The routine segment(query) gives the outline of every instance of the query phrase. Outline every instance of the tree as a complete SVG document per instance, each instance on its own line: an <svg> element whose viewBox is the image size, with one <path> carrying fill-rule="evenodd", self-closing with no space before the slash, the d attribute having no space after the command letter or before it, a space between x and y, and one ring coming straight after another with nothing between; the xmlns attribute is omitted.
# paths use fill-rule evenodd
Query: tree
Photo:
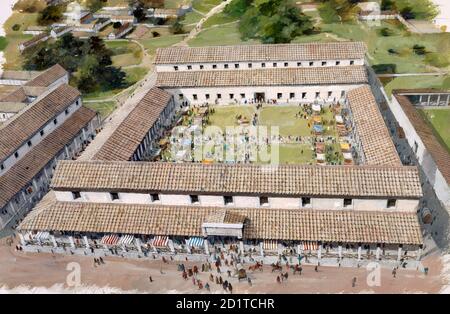
<svg viewBox="0 0 450 314"><path fill-rule="evenodd" d="M170 27L170 32L173 34L183 34L184 32L183 25L180 21L179 18L176 18L172 23Z"/></svg>
<svg viewBox="0 0 450 314"><path fill-rule="evenodd" d="M396 4L395 4L393 0L382 0L381 4L380 9L384 11L393 11L397 10Z"/></svg>
<svg viewBox="0 0 450 314"><path fill-rule="evenodd" d="M135 18L136 18L138 22L142 22L142 21L146 20L146 13L145 9L141 6L138 6L133 10L133 14Z"/></svg>
<svg viewBox="0 0 450 314"><path fill-rule="evenodd" d="M130 7L134 8L140 6L146 9L151 8L163 8L164 6L164 0L129 0L129 3Z"/></svg>
<svg viewBox="0 0 450 314"><path fill-rule="evenodd" d="M120 22L114 22L113 24L113 28L116 29L120 28L122 25L122 23Z"/></svg>
<svg viewBox="0 0 450 314"><path fill-rule="evenodd" d="M46 6L46 2L43 0L20 0L14 5L13 10L18 11L22 11L28 13L32 13L41 12Z"/></svg>
<svg viewBox="0 0 450 314"><path fill-rule="evenodd" d="M38 22L41 26L42 25L46 26L59 21L62 19L63 15L63 7L61 6L56 5L51 5L44 8L40 14L39 13Z"/></svg>
<svg viewBox="0 0 450 314"><path fill-rule="evenodd" d="M242 17L239 24L239 29L243 38L248 39L252 38L259 39L265 43L288 43L298 36L311 33L313 29L313 24L310 18L302 13L301 9L296 6L294 1L290 0L259 0L254 2L245 12Z"/></svg>
<svg viewBox="0 0 450 314"><path fill-rule="evenodd" d="M99 10L104 6L107 1L108 0L86 0L85 3L86 7L91 11L89 12L95 12Z"/></svg>
<svg viewBox="0 0 450 314"><path fill-rule="evenodd" d="M412 19L431 20L435 18L439 13L439 8L430 0L396 0L395 3L397 8L401 14L405 19L407 18Z"/></svg>
<svg viewBox="0 0 450 314"><path fill-rule="evenodd" d="M329 23L344 22L354 21L359 10L358 6L354 3L347 0L329 0L323 3L319 7L319 13L322 19L325 23Z"/></svg>

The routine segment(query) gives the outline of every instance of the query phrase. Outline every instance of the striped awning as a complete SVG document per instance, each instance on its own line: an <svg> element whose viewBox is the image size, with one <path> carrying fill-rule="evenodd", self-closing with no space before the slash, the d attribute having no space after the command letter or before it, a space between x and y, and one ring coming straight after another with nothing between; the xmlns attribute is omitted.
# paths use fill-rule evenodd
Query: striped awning
<svg viewBox="0 0 450 314"><path fill-rule="evenodd" d="M151 244L155 247L166 247L168 244L169 238L166 236L156 236L151 242Z"/></svg>
<svg viewBox="0 0 450 314"><path fill-rule="evenodd" d="M45 241L49 239L50 237L50 236L49 232L38 232L35 237L35 240L41 241Z"/></svg>
<svg viewBox="0 0 450 314"><path fill-rule="evenodd" d="M109 234L111 235L106 235L102 238L101 243L103 244L110 245L114 245L118 244L119 240L119 236L115 234Z"/></svg>
<svg viewBox="0 0 450 314"><path fill-rule="evenodd" d="M275 240L264 240L263 245L263 249L265 250L272 251L276 251L278 248L278 242Z"/></svg>
<svg viewBox="0 0 450 314"><path fill-rule="evenodd" d="M303 249L303 250L308 251L314 251L318 250L319 247L318 242L312 241L304 241L303 243L302 241Z"/></svg>
<svg viewBox="0 0 450 314"><path fill-rule="evenodd" d="M124 235L120 238L119 243L121 245L127 245L132 244L133 240L134 240L134 236L132 235Z"/></svg>
<svg viewBox="0 0 450 314"><path fill-rule="evenodd" d="M192 237L187 241L187 245L189 246L196 247L202 247L204 243L204 239L200 237Z"/></svg>

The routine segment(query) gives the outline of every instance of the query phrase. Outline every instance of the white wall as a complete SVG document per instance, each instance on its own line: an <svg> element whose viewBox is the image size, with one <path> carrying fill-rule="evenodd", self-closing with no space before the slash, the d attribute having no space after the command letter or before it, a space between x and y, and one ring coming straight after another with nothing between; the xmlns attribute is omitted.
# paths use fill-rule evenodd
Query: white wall
<svg viewBox="0 0 450 314"><path fill-rule="evenodd" d="M220 104L233 104L237 103L242 104L252 101L255 97L255 93L265 93L265 97L266 101L271 99L275 100L279 103L300 102L313 102L316 98L316 93L319 92L319 100L328 101L339 100L342 96L342 92L345 96L348 91L356 88L362 86L362 84L349 84L347 85L328 85L306 86L261 86L257 87L253 86L249 87L214 87L182 88L170 88L164 89L173 95L176 102L179 103L183 101L187 101L192 104L201 104L207 102L211 104L217 103ZM278 100L278 93L282 93L282 97ZM291 93L294 93L294 98L290 99ZM222 95L220 99L216 98L218 94ZM194 100L194 95L197 95L197 100ZM327 96L330 91L332 96ZM306 93L304 99L302 93ZM233 98L230 98L230 94L233 94ZM240 96L244 93L244 99ZM181 94L184 98L179 98ZM206 98L209 93L209 99Z"/></svg>
<svg viewBox="0 0 450 314"><path fill-rule="evenodd" d="M417 159L427 177L427 179L433 187L438 198L445 206L450 206L450 188L442 174L439 170L431 155L430 155L420 137L402 109L396 98L393 95L390 108L397 121L402 128L405 134L405 137L413 152L415 152ZM414 150L417 142L417 151Z"/></svg>
<svg viewBox="0 0 450 314"><path fill-rule="evenodd" d="M156 67L157 72L169 72L176 71L174 66L178 67L178 71L199 71L224 70L247 69L274 68L288 68L309 67L340 66L349 66L351 61L353 61L355 65L364 65L364 59L343 59L339 60L323 60L307 61L303 60L295 61L277 61L255 62L250 61L248 62L238 62L198 63L158 64ZM321 64L325 61L325 65ZM237 69L235 65L239 65ZM264 62L265 66L262 66ZM287 66L284 64L287 63Z"/></svg>
<svg viewBox="0 0 450 314"><path fill-rule="evenodd" d="M345 209L364 210L389 210L414 212L419 204L419 200L397 200L396 206L392 208L387 208L387 199L353 199L352 205L345 207L343 205L344 198L311 198L311 204L304 207L321 210ZM240 196L233 196L233 203L226 206L228 207L249 208L257 208L261 207L287 209L302 209L301 197L268 197L269 204L260 206L260 197L256 196ZM119 193L119 199L113 202L132 204L147 204L176 205L180 206L187 205L192 205L190 196L186 194L171 194L159 193L160 201L152 202L149 194L145 193ZM85 192L81 191L81 198L75 201L98 202L112 202L111 197L109 192ZM199 203L195 206L202 206L221 207L225 206L223 195L198 195ZM56 198L60 201L73 201L71 192L59 191L55 191Z"/></svg>

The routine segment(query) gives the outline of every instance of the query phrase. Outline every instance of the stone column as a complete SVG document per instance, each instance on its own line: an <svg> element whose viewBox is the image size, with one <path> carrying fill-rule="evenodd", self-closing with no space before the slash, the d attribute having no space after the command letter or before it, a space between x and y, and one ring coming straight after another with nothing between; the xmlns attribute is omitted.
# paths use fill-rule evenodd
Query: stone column
<svg viewBox="0 0 450 314"><path fill-rule="evenodd" d="M87 237L88 236L83 236L83 238L85 245L86 249L89 249L90 248L89 243Z"/></svg>
<svg viewBox="0 0 450 314"><path fill-rule="evenodd" d="M175 251L173 243L173 240L171 239L169 239L168 244L170 250L173 254Z"/></svg>
<svg viewBox="0 0 450 314"><path fill-rule="evenodd" d="M431 105L430 104L431 99L431 95L428 95L427 102L427 106Z"/></svg>
<svg viewBox="0 0 450 314"><path fill-rule="evenodd" d="M320 261L321 260L322 246L320 243L319 245L317 253L318 255L318 260Z"/></svg>
<svg viewBox="0 0 450 314"><path fill-rule="evenodd" d="M402 252L402 245L399 245L398 250L397 262L398 261L400 261Z"/></svg>
<svg viewBox="0 0 450 314"><path fill-rule="evenodd" d="M338 253L339 259L342 259L342 245L339 245L338 248Z"/></svg>
<svg viewBox="0 0 450 314"><path fill-rule="evenodd" d="M53 245L55 249L56 247L57 249L57 243L55 238L52 234L50 237Z"/></svg>
<svg viewBox="0 0 450 314"><path fill-rule="evenodd" d="M378 244L376 251L376 260L379 260L380 258L381 249L379 245Z"/></svg>
<svg viewBox="0 0 450 314"><path fill-rule="evenodd" d="M69 236L69 241L71 248L75 248L75 244L72 236Z"/></svg>
<svg viewBox="0 0 450 314"><path fill-rule="evenodd" d="M263 242L260 242L259 245L260 249L260 253L261 257L264 257L264 253Z"/></svg>
<svg viewBox="0 0 450 314"><path fill-rule="evenodd" d="M67 146L63 147L65 148L66 158L70 158L70 156L69 151Z"/></svg>
<svg viewBox="0 0 450 314"><path fill-rule="evenodd" d="M208 255L210 254L209 247L208 239L206 238L205 237L204 242L205 253Z"/></svg>
<svg viewBox="0 0 450 314"><path fill-rule="evenodd" d="M422 246L419 246L419 248L417 252L416 260L419 261L421 259L422 251L423 251Z"/></svg>
<svg viewBox="0 0 450 314"><path fill-rule="evenodd" d="M303 252L302 253L302 248L301 244L298 244L297 247L297 252L299 253L297 254L301 256Z"/></svg>
<svg viewBox="0 0 450 314"><path fill-rule="evenodd" d="M142 253L141 242L139 238L135 238L134 241L135 239L135 244L137 249L139 253Z"/></svg>
<svg viewBox="0 0 450 314"><path fill-rule="evenodd" d="M358 261L361 260L361 250L362 250L361 246L358 246Z"/></svg>
<svg viewBox="0 0 450 314"><path fill-rule="evenodd" d="M239 243L240 249L242 253L243 255L244 253L244 244L242 240L239 240Z"/></svg>
<svg viewBox="0 0 450 314"><path fill-rule="evenodd" d="M24 237L22 233L19 233L19 236L20 242L22 246L26 246L26 243Z"/></svg>
<svg viewBox="0 0 450 314"><path fill-rule="evenodd" d="M446 106L449 106L450 104L450 93L448 96L447 94Z"/></svg>
<svg viewBox="0 0 450 314"><path fill-rule="evenodd" d="M442 94L438 94L437 103L436 105L439 106L440 105L441 95Z"/></svg>

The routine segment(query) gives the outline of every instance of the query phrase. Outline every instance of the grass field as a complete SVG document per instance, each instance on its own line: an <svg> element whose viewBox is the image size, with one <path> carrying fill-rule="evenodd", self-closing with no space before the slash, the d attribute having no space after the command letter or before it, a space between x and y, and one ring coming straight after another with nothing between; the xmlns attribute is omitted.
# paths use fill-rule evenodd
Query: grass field
<svg viewBox="0 0 450 314"><path fill-rule="evenodd" d="M197 12L193 11L191 11L186 14L181 22L183 25L187 25L196 23L200 21L203 16Z"/></svg>
<svg viewBox="0 0 450 314"><path fill-rule="evenodd" d="M150 54L154 54L157 48L161 48L168 47L177 43L183 40L184 35L171 35L169 36L165 36L154 38L143 40L140 41Z"/></svg>
<svg viewBox="0 0 450 314"><path fill-rule="evenodd" d="M105 118L108 116L116 109L117 105L115 101L108 101L106 102L92 102L86 103L85 101L84 106L85 106L98 112L103 120Z"/></svg>
<svg viewBox="0 0 450 314"><path fill-rule="evenodd" d="M37 21L38 13L24 13L14 12L8 19L4 24L7 45L3 49L6 62L3 67L9 70L21 70L22 66L23 58L18 48L19 44L28 40L32 38L32 35L25 35L21 32L31 25L37 25ZM16 24L20 25L19 30L15 31L11 28Z"/></svg>
<svg viewBox="0 0 450 314"><path fill-rule="evenodd" d="M233 22L239 20L236 18L234 18L227 15L222 12L214 15L207 19L203 26L204 29L208 28L212 26L224 24Z"/></svg>
<svg viewBox="0 0 450 314"><path fill-rule="evenodd" d="M124 69L123 71L127 73L126 82L130 85L134 84L140 80L148 73L148 69L143 67L134 67L132 68Z"/></svg>
<svg viewBox="0 0 450 314"><path fill-rule="evenodd" d="M241 39L237 23L233 23L224 26L207 29L200 32L197 37L193 39L188 42L189 46L195 47L199 46L218 45L224 45L247 44L251 44L258 43L255 41L249 41L243 42Z"/></svg>
<svg viewBox="0 0 450 314"><path fill-rule="evenodd" d="M391 80L387 81L383 79L382 81L387 94L390 96L392 94L392 90L395 89L421 88L445 88L443 84L446 77L444 76L411 76L407 77L397 77Z"/></svg>
<svg viewBox="0 0 450 314"><path fill-rule="evenodd" d="M123 40L119 40L117 41L106 41L106 46L112 50L113 54L112 59L113 65L123 67L140 64L142 60L142 51L140 47L135 43L129 41Z"/></svg>
<svg viewBox="0 0 450 314"><path fill-rule="evenodd" d="M313 159L313 151L309 145L295 144L282 144L278 145L274 145L270 146L269 151L271 158L270 162L267 162L267 160L261 160L262 156L258 156L258 161L261 163L274 163L277 159L280 164L314 164L315 162ZM273 157L272 153L275 155ZM272 158L276 158L275 160Z"/></svg>
<svg viewBox="0 0 450 314"><path fill-rule="evenodd" d="M193 0L193 8L198 11L205 14L209 12L211 9L218 5L223 1L221 0Z"/></svg>
<svg viewBox="0 0 450 314"><path fill-rule="evenodd" d="M0 37L0 51L2 51L7 47L8 43L7 39L5 38L7 37L1 36Z"/></svg>
<svg viewBox="0 0 450 314"><path fill-rule="evenodd" d="M218 106L214 107L215 113L210 116L210 126L217 126L224 130L228 126L239 126L236 118L239 114L245 117L250 121L256 111L253 106L229 106Z"/></svg>
<svg viewBox="0 0 450 314"><path fill-rule="evenodd" d="M443 143L449 153L450 153L450 107L445 109L425 109L421 110L424 117L429 121L433 128L435 132L436 137Z"/></svg>
<svg viewBox="0 0 450 314"><path fill-rule="evenodd" d="M321 25L322 32L327 32L333 34L339 38L336 39L346 39L364 41L368 48L368 60L372 65L379 64L396 64L398 73L402 73L427 72L434 71L435 64L430 62L426 56L422 56L415 54L412 48L415 44L423 45L429 53L438 53L445 57L450 61L449 49L450 43L450 33L424 34L412 34L405 30L403 26L399 22L393 21L382 22L380 26L376 26L365 23L345 24L325 24ZM391 32L391 36L382 36L379 31L383 28L388 28ZM390 53L388 49L394 49L396 53ZM450 67L445 65L444 70Z"/></svg>

